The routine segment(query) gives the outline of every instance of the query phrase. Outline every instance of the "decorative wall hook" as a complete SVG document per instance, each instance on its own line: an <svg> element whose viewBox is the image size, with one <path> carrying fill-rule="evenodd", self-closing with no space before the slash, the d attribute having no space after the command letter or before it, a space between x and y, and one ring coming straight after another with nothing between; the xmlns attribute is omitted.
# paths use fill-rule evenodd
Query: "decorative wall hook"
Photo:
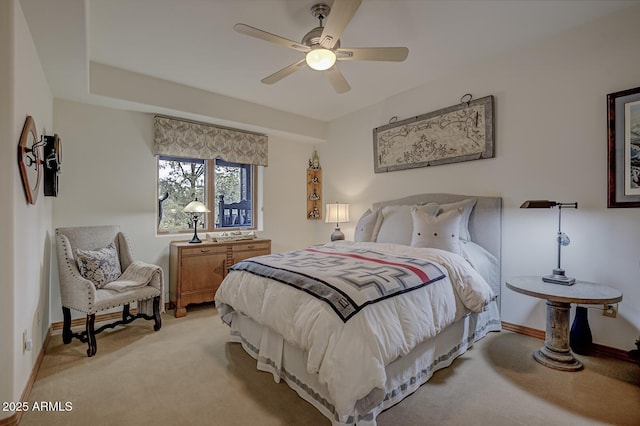
<svg viewBox="0 0 640 426"><path fill-rule="evenodd" d="M468 108L473 98L473 97L471 94L467 93L460 98L460 103L462 104L466 104L467 109Z"/></svg>

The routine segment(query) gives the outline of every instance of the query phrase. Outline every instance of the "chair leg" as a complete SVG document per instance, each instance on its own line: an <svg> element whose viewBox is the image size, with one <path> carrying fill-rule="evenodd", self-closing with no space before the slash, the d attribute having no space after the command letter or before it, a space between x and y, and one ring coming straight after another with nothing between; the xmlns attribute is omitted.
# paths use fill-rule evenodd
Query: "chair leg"
<svg viewBox="0 0 640 426"><path fill-rule="evenodd" d="M73 337L71 329L71 319L70 308L62 307L64 320L63 323L62 339L64 344L69 344Z"/></svg>
<svg viewBox="0 0 640 426"><path fill-rule="evenodd" d="M131 315L130 312L130 306L129 304L125 304L123 307L122 317L123 321L127 321Z"/></svg>
<svg viewBox="0 0 640 426"><path fill-rule="evenodd" d="M156 296L153 301L153 314L155 323L154 326L154 331L158 331L161 327L160 305L160 296Z"/></svg>
<svg viewBox="0 0 640 426"><path fill-rule="evenodd" d="M92 315L87 315L86 325L87 341L88 345L87 354L89 358L95 355L97 351L97 346L96 342L94 326L95 320L95 314L90 314Z"/></svg>

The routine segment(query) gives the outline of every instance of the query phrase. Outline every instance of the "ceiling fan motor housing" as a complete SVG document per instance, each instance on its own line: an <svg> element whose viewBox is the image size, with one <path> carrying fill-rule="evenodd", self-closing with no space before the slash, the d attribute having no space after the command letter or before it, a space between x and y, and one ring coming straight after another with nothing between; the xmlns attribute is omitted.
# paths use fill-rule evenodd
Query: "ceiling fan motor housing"
<svg viewBox="0 0 640 426"><path fill-rule="evenodd" d="M324 28L320 26L313 29L303 36L301 43L307 46L311 47L315 45L319 45L322 33ZM335 44L332 50L340 48L340 39Z"/></svg>
<svg viewBox="0 0 640 426"><path fill-rule="evenodd" d="M315 45L319 45L322 33L324 29L323 25L323 21L327 18L329 14L331 9L328 5L323 3L319 3L312 6L310 10L313 17L320 20L320 26L313 29L303 36L301 43L307 46L311 47ZM333 48L334 50L340 48L340 41L338 40L335 44Z"/></svg>

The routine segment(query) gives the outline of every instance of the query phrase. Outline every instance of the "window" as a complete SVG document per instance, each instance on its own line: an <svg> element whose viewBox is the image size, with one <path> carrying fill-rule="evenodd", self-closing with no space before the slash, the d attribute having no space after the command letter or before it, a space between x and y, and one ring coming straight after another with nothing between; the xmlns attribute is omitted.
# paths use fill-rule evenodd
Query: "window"
<svg viewBox="0 0 640 426"><path fill-rule="evenodd" d="M193 221L182 209L196 198L207 206L212 212L200 218L198 223L205 231L241 229L256 229L256 175L257 166L227 162L220 159L207 160L166 156L160 155L158 159L158 233L166 233L189 232L193 227Z"/></svg>

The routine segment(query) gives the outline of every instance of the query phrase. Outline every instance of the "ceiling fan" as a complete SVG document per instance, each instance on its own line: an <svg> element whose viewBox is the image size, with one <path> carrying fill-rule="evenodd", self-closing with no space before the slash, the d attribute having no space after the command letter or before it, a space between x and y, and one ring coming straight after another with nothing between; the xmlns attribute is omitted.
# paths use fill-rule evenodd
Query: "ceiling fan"
<svg viewBox="0 0 640 426"><path fill-rule="evenodd" d="M237 32L296 50L305 54L304 58L262 79L262 83L273 84L296 71L306 66L319 71L325 71L328 78L337 93L343 93L350 90L350 86L337 66L336 61L352 61L357 60L402 62L408 57L408 48L402 47L341 48L339 38L361 4L362 0L334 0L332 9L325 3L314 4L311 8L311 15L320 20L320 25L307 33L299 43L241 23L235 24L234 28ZM331 11L331 16L323 26L324 21Z"/></svg>

